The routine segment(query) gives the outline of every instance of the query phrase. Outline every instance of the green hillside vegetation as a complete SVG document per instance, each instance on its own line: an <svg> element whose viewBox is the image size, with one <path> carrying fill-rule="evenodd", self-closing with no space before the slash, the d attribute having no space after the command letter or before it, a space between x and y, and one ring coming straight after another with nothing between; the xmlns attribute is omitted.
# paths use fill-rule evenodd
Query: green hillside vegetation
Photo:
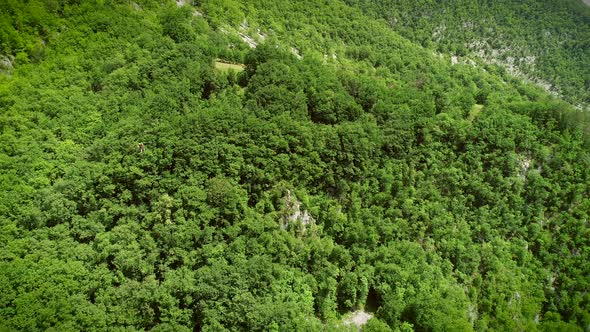
<svg viewBox="0 0 590 332"><path fill-rule="evenodd" d="M363 331L583 331L590 326L590 122L587 114L496 66L455 65L369 15L369 5L350 6L341 1L203 0L194 5L151 0L31 0L0 3L0 43L4 66L0 77L0 331L348 331L342 320L357 309L373 313Z"/></svg>
<svg viewBox="0 0 590 332"><path fill-rule="evenodd" d="M565 100L586 110L590 109L590 8L580 0L562 0L522 1L500 0L488 1L468 0L448 0L444 1L424 0L415 1L373 0L344 0L348 4L353 5L373 17L382 19L393 30L405 37L425 47L447 54L482 60L484 64L496 63L522 76L546 86L550 91L560 94Z"/></svg>

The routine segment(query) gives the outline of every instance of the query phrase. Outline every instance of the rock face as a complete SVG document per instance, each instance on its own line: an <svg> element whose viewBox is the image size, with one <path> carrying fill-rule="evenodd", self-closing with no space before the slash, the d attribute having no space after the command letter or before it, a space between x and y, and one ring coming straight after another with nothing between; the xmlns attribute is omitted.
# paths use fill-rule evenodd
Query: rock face
<svg viewBox="0 0 590 332"><path fill-rule="evenodd" d="M519 167L517 171L518 172L518 176L522 181L526 180L526 176L532 164L532 160L530 157L524 156L520 156L519 159Z"/></svg>
<svg viewBox="0 0 590 332"><path fill-rule="evenodd" d="M263 32L259 29L257 29L257 36L260 41L265 41L267 37L267 34Z"/></svg>
<svg viewBox="0 0 590 332"><path fill-rule="evenodd" d="M256 48L258 44L257 43L252 37L245 34L241 32L238 33L238 34L243 41L251 48Z"/></svg>
<svg viewBox="0 0 590 332"><path fill-rule="evenodd" d="M10 56L6 56L0 55L0 70L4 69L5 70L9 70L13 68L13 65L14 57Z"/></svg>
<svg viewBox="0 0 590 332"><path fill-rule="evenodd" d="M307 210L301 210L301 202L297 200L296 196L292 192L291 190L287 190L287 194L284 200L285 204L286 214L283 218L281 226L283 229L287 229L290 225L299 221L302 225L304 231L307 226L313 223L314 221L313 217L309 214Z"/></svg>
<svg viewBox="0 0 590 332"><path fill-rule="evenodd" d="M372 314L360 310L353 312L351 317L343 321L344 326L349 326L354 325L360 331L361 327L367 323L373 316Z"/></svg>
<svg viewBox="0 0 590 332"><path fill-rule="evenodd" d="M295 47L291 47L290 52L291 50L291 53L295 55L297 59L301 60L302 58L301 54L300 56L300 51L296 48Z"/></svg>

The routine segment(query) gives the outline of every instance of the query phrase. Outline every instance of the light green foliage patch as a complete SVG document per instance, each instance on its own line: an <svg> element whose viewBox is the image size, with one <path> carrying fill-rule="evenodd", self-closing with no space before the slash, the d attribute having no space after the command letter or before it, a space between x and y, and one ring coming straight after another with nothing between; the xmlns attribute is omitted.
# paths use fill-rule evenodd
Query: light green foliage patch
<svg viewBox="0 0 590 332"><path fill-rule="evenodd" d="M468 115L467 121L472 122L479 116L482 111L484 107L484 105L479 104L475 104L471 109Z"/></svg>
<svg viewBox="0 0 590 332"><path fill-rule="evenodd" d="M214 63L214 67L219 70L222 71L228 71L232 70L238 72L242 72L245 68L246 67L242 64L238 64L230 63L219 61L215 61Z"/></svg>

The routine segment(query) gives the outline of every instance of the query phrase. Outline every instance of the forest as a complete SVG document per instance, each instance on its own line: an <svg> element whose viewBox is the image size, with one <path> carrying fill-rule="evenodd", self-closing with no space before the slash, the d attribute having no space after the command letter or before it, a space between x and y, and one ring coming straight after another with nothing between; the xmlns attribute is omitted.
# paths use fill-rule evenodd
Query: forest
<svg viewBox="0 0 590 332"><path fill-rule="evenodd" d="M581 331L588 331L590 324L590 113L588 109L590 8L575 0L483 1L504 13L514 6L523 7L506 15L483 12L474 0L434 1L288 0L3 0L0 7L0 331ZM517 75L502 62L486 61L464 44L497 35L497 50L510 40L521 46L509 57L536 57L536 66ZM473 22L495 22L491 29L439 40L431 34L444 21L449 32L458 30L467 14ZM363 312L371 318L362 326L349 323L353 314ZM556 89L547 92L532 76L552 82ZM429 14L417 20L408 19L418 11ZM538 39L545 30L556 37Z"/></svg>
<svg viewBox="0 0 590 332"><path fill-rule="evenodd" d="M553 0L531 1L490 0L483 1L471 0L447 0L443 1L425 0L414 1L372 0L345 0L345 2L355 6L371 16L386 21L389 26L401 35L418 44L438 52L452 54L467 63L500 64L507 68L511 73L542 85L550 92L581 108L589 109L590 102L590 8L580 0L570 0L558 1Z"/></svg>

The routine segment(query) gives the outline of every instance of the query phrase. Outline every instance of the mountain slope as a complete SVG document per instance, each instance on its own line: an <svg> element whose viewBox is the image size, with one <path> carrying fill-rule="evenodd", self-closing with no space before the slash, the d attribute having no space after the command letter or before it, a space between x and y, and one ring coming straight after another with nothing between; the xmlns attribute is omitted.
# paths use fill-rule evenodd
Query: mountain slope
<svg viewBox="0 0 590 332"><path fill-rule="evenodd" d="M383 1L347 0L346 2L359 8L371 16L386 20L391 29L417 43L440 52L479 61L485 64L499 64L510 72L533 81L581 108L587 109L589 104L590 82L590 9L579 0L555 1L482 1L458 0L440 2L427 0L418 2L400 1Z"/></svg>
<svg viewBox="0 0 590 332"><path fill-rule="evenodd" d="M5 2L8 31L21 31L23 41L3 39L3 53L15 62L0 75L0 169L0 328L10 330L158 330L162 331L347 330L341 317L360 308L375 314L364 330L579 330L590 324L588 289L589 259L590 164L585 114L537 88L493 67L481 68L452 62L398 35L385 24L340 1L203 1L199 3L145 1L58 1ZM33 13L49 18L40 22Z"/></svg>

